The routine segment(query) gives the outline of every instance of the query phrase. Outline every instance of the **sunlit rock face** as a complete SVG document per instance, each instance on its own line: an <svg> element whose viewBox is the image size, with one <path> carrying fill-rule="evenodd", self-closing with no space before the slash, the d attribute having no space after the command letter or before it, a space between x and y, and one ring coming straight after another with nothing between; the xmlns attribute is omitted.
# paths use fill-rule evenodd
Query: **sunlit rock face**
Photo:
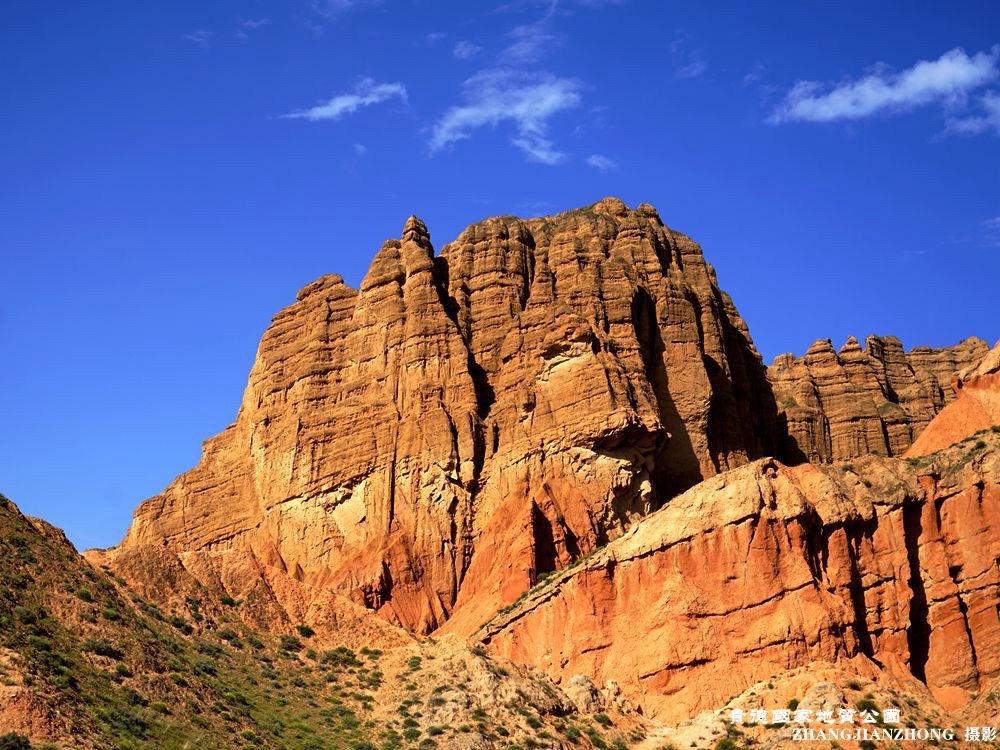
<svg viewBox="0 0 1000 750"><path fill-rule="evenodd" d="M839 354L819 343L802 359L771 368L770 382L743 321L695 242L665 226L654 208L609 198L586 208L542 218L495 217L470 226L436 255L426 226L414 216L378 251L358 290L332 274L307 285L264 333L237 418L229 428L206 442L201 463L140 507L124 542L102 558L148 590L172 586L185 576L255 602L263 624L298 620L345 597L418 634L443 629L468 635L548 572L561 569L624 533L644 517L702 480L768 455L789 461L905 451L915 433L947 401L940 388L948 370L986 350L974 339L948 350L904 352L893 339L869 339L866 351L851 340ZM802 407L787 406L787 393L794 393Z"/></svg>
<svg viewBox="0 0 1000 750"><path fill-rule="evenodd" d="M565 683L579 672L600 683L612 678L646 714L672 723L724 704L733 696L784 671L821 662L851 664L850 670L924 684L945 709L954 710L995 686L1000 675L1000 537L1000 431L989 429L929 457L905 459L866 457L849 464L784 466L767 458L708 479L649 516L602 550L530 591L516 606L491 618L477 633L493 652L542 668L552 679Z"/></svg>
<svg viewBox="0 0 1000 750"><path fill-rule="evenodd" d="M778 453L788 460L822 462L846 460L871 454L890 456L901 456L940 410L955 397L950 384L953 373L978 363L988 352L987 343L973 336L954 346L936 349L921 346L906 353L899 339L889 336L868 336L863 349L853 336L837 352L829 340L816 341L801 359L789 354L779 356L767 371L779 410L779 422L788 435Z"/></svg>
<svg viewBox="0 0 1000 750"><path fill-rule="evenodd" d="M649 204L633 209L612 197L587 208L538 219L492 218L471 226L435 256L425 224L414 217L378 251L358 291L331 274L300 290L297 301L277 315L262 340L235 423L205 444L201 463L140 507L125 541L108 555L123 567L142 550L178 556L184 566L239 589L262 577L275 592L278 578L293 578L305 590L338 592L417 632L429 632L465 609L465 627L513 600L544 571L557 569L622 533L636 520L700 480L775 450L776 409L763 367L741 319L693 240L666 227Z"/></svg>

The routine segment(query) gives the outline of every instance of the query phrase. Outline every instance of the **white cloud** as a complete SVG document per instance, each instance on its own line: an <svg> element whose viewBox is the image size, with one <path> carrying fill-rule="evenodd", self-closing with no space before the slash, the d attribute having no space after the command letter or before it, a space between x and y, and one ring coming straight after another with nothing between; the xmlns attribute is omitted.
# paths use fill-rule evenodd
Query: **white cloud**
<svg viewBox="0 0 1000 750"><path fill-rule="evenodd" d="M359 143L355 143L353 146L354 152L360 156L363 156L367 154L368 148L363 144Z"/></svg>
<svg viewBox="0 0 1000 750"><path fill-rule="evenodd" d="M510 45L504 49L501 55L501 61L506 64L517 65L527 65L538 62L547 50L556 44L556 37L548 31L547 24L551 15L551 11L541 21L516 27L506 34L511 40Z"/></svg>
<svg viewBox="0 0 1000 750"><path fill-rule="evenodd" d="M1000 247L1000 215L981 222L982 231L981 235L983 243L990 247Z"/></svg>
<svg viewBox="0 0 1000 750"><path fill-rule="evenodd" d="M238 23L238 29L236 33L240 39L249 39L249 32L269 25L271 22L269 18L260 18L258 19L254 19L240 20Z"/></svg>
<svg viewBox="0 0 1000 750"><path fill-rule="evenodd" d="M767 67L760 63L755 63L747 74L746 73L743 79L743 86L749 86L758 83L762 80Z"/></svg>
<svg viewBox="0 0 1000 750"><path fill-rule="evenodd" d="M447 37L447 33L443 32L431 32L426 35L425 39L428 44L433 45Z"/></svg>
<svg viewBox="0 0 1000 750"><path fill-rule="evenodd" d="M482 51L480 46L468 41L463 40L456 43L453 49L453 54L457 59L466 60L470 59Z"/></svg>
<svg viewBox="0 0 1000 750"><path fill-rule="evenodd" d="M360 6L375 4L381 0L317 0L313 6L314 11L323 16L331 16L339 14Z"/></svg>
<svg viewBox="0 0 1000 750"><path fill-rule="evenodd" d="M699 77L707 70L708 66L702 55L701 50L690 46L690 38L685 35L680 35L671 42L670 47L675 69L674 74L676 78L694 78Z"/></svg>
<svg viewBox="0 0 1000 750"><path fill-rule="evenodd" d="M978 101L984 113L962 117L951 117L946 120L946 132L961 135L977 135L992 131L1000 136L1000 92L988 91ZM1000 220L994 219L997 223L997 229L1000 229Z"/></svg>
<svg viewBox="0 0 1000 750"><path fill-rule="evenodd" d="M699 55L696 50L692 55L693 58L691 62L677 69L674 75L679 78L693 78L700 77L707 69L707 64Z"/></svg>
<svg viewBox="0 0 1000 750"><path fill-rule="evenodd" d="M306 119L311 121L336 120L347 114L353 113L362 107L369 106L397 98L404 102L408 99L405 86L400 82L379 83L370 78L360 80L351 93L340 94L325 102L311 108L290 113L281 117L288 119Z"/></svg>
<svg viewBox="0 0 1000 750"><path fill-rule="evenodd" d="M791 121L828 122L840 120L856 120L883 113L907 111L921 106L936 104L953 107L963 103L969 93L997 78L1000 47L995 47L989 52L980 52L970 57L960 47L950 50L934 61L922 60L897 75L881 70L856 80L850 80L834 85L811 81L798 81L768 120L772 123Z"/></svg>
<svg viewBox="0 0 1000 750"><path fill-rule="evenodd" d="M183 36L184 39L188 40L200 45L207 46L214 32L203 29L199 29Z"/></svg>
<svg viewBox="0 0 1000 750"><path fill-rule="evenodd" d="M590 166L604 172L615 170L618 166L617 162L605 156L597 154L592 154L586 159L586 163Z"/></svg>
<svg viewBox="0 0 1000 750"><path fill-rule="evenodd" d="M551 165L563 161L566 155L556 149L547 135L548 121L559 112L576 107L580 102L580 84L574 80L541 74L502 70L486 70L468 79L464 85L465 104L450 109L433 125L429 147L432 154L439 152L457 141L471 137L473 131L486 126L495 127L503 123L511 123L517 131L510 141L532 160Z"/></svg>

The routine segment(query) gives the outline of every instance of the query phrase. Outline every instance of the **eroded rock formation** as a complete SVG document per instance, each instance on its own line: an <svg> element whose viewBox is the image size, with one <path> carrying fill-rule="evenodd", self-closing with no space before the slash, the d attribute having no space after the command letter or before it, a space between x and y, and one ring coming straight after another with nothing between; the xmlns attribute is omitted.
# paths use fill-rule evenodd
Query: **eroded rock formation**
<svg viewBox="0 0 1000 750"><path fill-rule="evenodd" d="M331 275L302 288L296 303L278 314L262 340L237 419L227 430L206 442L201 463L140 507L125 541L104 558L137 579L143 570L175 571L154 585L183 580L180 571L255 602L264 622L299 616L344 596L417 633L440 628L467 634L531 586L542 572L557 570L624 533L634 522L700 480L767 454L794 460L796 447L814 459L901 452L944 401L943 374L981 352L977 339L947 350L904 353L897 340L870 338L865 352L852 339L838 355L828 344L814 345L802 360L782 359L770 370L779 405L744 324L693 240L664 226L653 207L606 199L588 208L539 219L493 218L471 226L435 257L426 226L414 217L378 251L358 291Z"/></svg>
<svg viewBox="0 0 1000 750"><path fill-rule="evenodd" d="M964 369L956 373L952 379L952 388L957 398L940 412L906 452L906 456L924 456L938 451L967 436L1000 425L1000 341L977 366Z"/></svg>
<svg viewBox="0 0 1000 750"><path fill-rule="evenodd" d="M435 629L462 603L477 624L529 587L539 572L560 567L624 532L630 523L701 479L772 451L775 408L759 357L729 297L721 291L697 244L664 226L651 205L631 210L615 198L587 208L541 219L492 218L470 227L435 258L426 227L415 217L378 252L358 291L336 276L323 277L300 291L297 302L279 314L263 337L238 416L228 430L206 442L201 463L139 508L125 542L107 556L125 570L137 554L175 555L184 567L236 587L256 567L272 582L285 575L314 591L333 589L417 632Z"/></svg>
<svg viewBox="0 0 1000 750"><path fill-rule="evenodd" d="M681 495L605 548L529 592L519 604L488 622L478 634L495 652L542 667L557 681L585 672L597 682L612 678L652 716L670 721L688 717L782 671L816 661L831 662L860 658L924 681L943 705L953 709L1000 677L1000 568L1000 540L994 532L1000 522L1000 434L988 430L980 440L969 439L925 460L870 457L851 464L784 466L767 458L710 479Z"/></svg>
<svg viewBox="0 0 1000 750"><path fill-rule="evenodd" d="M836 351L829 340L816 341L801 359L787 353L777 357L767 372L780 412L779 418L788 435L777 454L788 460L831 462L872 454L891 456L901 455L931 420L954 397L950 384L953 373L978 362L988 351L987 343L977 338L970 338L953 347L935 349L921 346L905 353L899 338L868 336L863 350L854 337L850 337L840 350Z"/></svg>

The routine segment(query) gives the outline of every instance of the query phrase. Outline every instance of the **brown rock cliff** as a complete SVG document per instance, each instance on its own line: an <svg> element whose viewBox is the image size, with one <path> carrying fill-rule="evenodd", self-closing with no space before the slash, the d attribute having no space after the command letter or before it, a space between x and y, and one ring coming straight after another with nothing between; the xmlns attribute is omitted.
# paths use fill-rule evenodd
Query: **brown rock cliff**
<svg viewBox="0 0 1000 750"><path fill-rule="evenodd" d="M532 584L539 572L557 569L624 532L633 521L699 480L772 451L775 409L762 365L743 323L694 241L666 227L648 204L632 210L616 199L544 219L493 218L470 227L435 258L425 225L414 218L378 252L358 291L336 276L325 276L301 290L297 302L277 315L262 340L235 424L206 443L201 463L140 507L125 541L106 557L127 572L130 560L154 550L201 578L210 576L235 589L264 578L280 602L283 575L311 592L333 590L415 631L430 632L465 602L468 614L460 630L480 622Z"/></svg>
<svg viewBox="0 0 1000 750"><path fill-rule="evenodd" d="M853 336L837 352L828 339L815 342L801 359L787 353L775 359L768 372L787 437L777 454L790 461L839 461L871 454L891 456L901 455L931 420L953 397L949 383L954 372L978 362L988 351L986 343L977 338L970 338L953 347L938 349L919 347L905 353L900 341L894 337L868 336L863 350Z"/></svg>
<svg viewBox="0 0 1000 750"><path fill-rule="evenodd" d="M948 708L958 707L1000 677L1000 570L1000 543L994 531L1000 521L1000 434L988 430L983 441L966 440L924 461L869 457L850 465L785 467L767 458L710 479L675 499L602 550L529 592L520 602L485 625L479 634L494 652L541 667L556 681L584 672L598 682L612 677L651 716L671 722L724 703L734 694L781 671L811 663L864 659L888 670L917 677Z"/></svg>

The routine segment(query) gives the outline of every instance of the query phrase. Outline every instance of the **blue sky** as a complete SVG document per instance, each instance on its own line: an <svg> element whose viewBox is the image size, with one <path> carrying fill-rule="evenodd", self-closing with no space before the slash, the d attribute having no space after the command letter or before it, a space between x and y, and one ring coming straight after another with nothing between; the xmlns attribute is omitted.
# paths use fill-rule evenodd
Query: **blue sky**
<svg viewBox="0 0 1000 750"><path fill-rule="evenodd" d="M339 272L356 285L382 240L396 236L411 212L426 220L438 247L471 222L496 214L538 215L591 203L607 195L656 205L667 224L698 239L745 318L767 362L783 350L802 353L814 339L894 333L908 346L951 344L969 335L1000 338L995 294L1000 262L1000 9L996 2L931 3L809 2L727 3L570 0L431 3L349 0L106 2L12 3L0 33L2 253L0 489L28 511L63 526L79 547L110 545L121 538L135 506L198 461L201 442L233 419L259 337L276 311L294 300L296 289L323 273Z"/></svg>

